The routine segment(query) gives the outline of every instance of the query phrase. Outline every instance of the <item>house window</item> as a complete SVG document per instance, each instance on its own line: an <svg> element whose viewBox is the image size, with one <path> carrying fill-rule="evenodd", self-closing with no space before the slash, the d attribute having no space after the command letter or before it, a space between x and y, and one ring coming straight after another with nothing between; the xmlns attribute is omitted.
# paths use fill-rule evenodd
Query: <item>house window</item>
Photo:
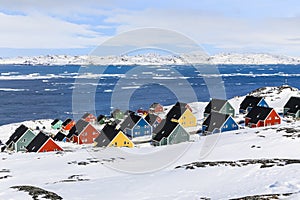
<svg viewBox="0 0 300 200"><path fill-rule="evenodd" d="M126 145L126 141L124 141L124 145Z"/></svg>
<svg viewBox="0 0 300 200"><path fill-rule="evenodd" d="M140 126L137 126L136 129L140 129Z"/></svg>
<svg viewBox="0 0 300 200"><path fill-rule="evenodd" d="M117 146L117 142L115 142L115 146Z"/></svg>

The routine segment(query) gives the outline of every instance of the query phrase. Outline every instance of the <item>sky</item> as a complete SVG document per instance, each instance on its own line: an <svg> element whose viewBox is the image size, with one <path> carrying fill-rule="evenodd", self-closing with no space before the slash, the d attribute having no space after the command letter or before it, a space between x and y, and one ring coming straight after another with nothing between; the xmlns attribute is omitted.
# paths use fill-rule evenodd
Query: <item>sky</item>
<svg viewBox="0 0 300 200"><path fill-rule="evenodd" d="M137 29L151 27L175 31L188 37L196 42L210 55L221 53L265 53L294 56L300 56L300 2L296 0L189 0L182 1L176 0L88 0L84 1L72 0L26 0L22 1L16 0L0 0L0 39L0 57L8 57L56 54L83 55L88 54L104 42L125 32Z"/></svg>

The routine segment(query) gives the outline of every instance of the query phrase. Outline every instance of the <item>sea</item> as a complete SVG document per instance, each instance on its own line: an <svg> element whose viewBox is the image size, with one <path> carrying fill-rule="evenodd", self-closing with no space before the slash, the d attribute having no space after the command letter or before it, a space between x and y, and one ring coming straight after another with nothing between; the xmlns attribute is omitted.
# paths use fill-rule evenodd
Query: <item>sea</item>
<svg viewBox="0 0 300 200"><path fill-rule="evenodd" d="M154 101L166 105L171 105L178 101L188 102L199 101L207 102L211 98L231 98L244 95L258 88L269 86L280 86L286 84L300 89L300 65L223 65L207 67L182 65L168 66L128 66L76 66L72 65L54 66L10 65L0 65L0 125L38 119L55 119L76 118L85 112L91 112L96 115L109 115L111 111L117 108L124 110L148 109Z"/></svg>

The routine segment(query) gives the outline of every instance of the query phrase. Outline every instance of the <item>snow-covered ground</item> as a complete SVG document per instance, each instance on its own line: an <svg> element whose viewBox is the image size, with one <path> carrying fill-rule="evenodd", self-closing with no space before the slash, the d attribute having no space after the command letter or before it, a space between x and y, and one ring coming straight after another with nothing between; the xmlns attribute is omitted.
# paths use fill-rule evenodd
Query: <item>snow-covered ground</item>
<svg viewBox="0 0 300 200"><path fill-rule="evenodd" d="M203 198L220 199L229 199L257 195L278 194L279 198L294 199L300 199L300 121L290 122L284 120L281 125L251 129L247 128L204 137L193 135L193 141L176 145L157 147L142 145L131 149L125 148L109 148L105 149L64 143L58 143L67 151L60 153L0 153L0 199L31 199L28 193L19 191L10 187L15 186L35 186L54 193L65 199L186 199L199 199ZM275 88L268 87L254 92L253 95L264 95L268 104L280 110L290 96L300 96L297 89L286 87ZM0 139L5 141L19 124L0 126ZM28 127L45 126L45 130L49 130L50 119L24 122ZM201 102L196 102L190 104L197 117L202 118L203 109L207 103ZM244 97L237 97L229 100L236 108ZM243 119L238 114L236 120ZM285 194L290 196L279 195Z"/></svg>
<svg viewBox="0 0 300 200"><path fill-rule="evenodd" d="M0 58L0 64L31 65L91 65L89 64L98 65L106 65L110 64L117 65L180 65L188 63L195 64L209 63L212 64L253 64L257 65L274 64L300 64L300 58L298 57L283 56L267 54L246 54L226 53L211 56L199 55L192 55L170 56L164 56L156 54L150 54L130 56L125 55L119 56L89 56L85 55L81 56L57 55L38 56L28 57L4 58Z"/></svg>

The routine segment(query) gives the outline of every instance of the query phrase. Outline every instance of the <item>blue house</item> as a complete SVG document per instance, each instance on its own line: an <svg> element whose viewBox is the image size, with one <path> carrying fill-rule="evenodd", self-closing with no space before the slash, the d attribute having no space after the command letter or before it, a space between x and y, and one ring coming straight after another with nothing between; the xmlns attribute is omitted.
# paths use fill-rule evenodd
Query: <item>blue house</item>
<svg viewBox="0 0 300 200"><path fill-rule="evenodd" d="M135 115L136 114L130 114L120 125L120 129L129 137L132 139L137 137L146 136L151 136L152 132L152 127L143 117Z"/></svg>
<svg viewBox="0 0 300 200"><path fill-rule="evenodd" d="M252 108L256 106L265 107L269 107L264 98L263 97L247 96L245 98L240 105L239 112L245 114L249 112Z"/></svg>
<svg viewBox="0 0 300 200"><path fill-rule="evenodd" d="M224 114L217 112L211 112L211 113L205 120L202 125L202 131L203 135L205 135L219 133L227 131L230 131L239 129L238 125L230 115Z"/></svg>

